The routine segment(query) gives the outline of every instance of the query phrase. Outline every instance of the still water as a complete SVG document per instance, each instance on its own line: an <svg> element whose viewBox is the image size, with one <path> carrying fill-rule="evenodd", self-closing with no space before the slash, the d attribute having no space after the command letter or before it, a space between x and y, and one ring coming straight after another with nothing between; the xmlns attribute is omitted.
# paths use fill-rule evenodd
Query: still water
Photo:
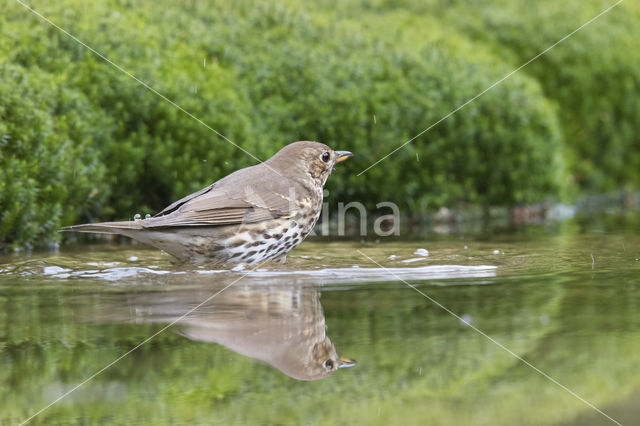
<svg viewBox="0 0 640 426"><path fill-rule="evenodd" d="M561 225L530 227L507 233L416 237L410 241L306 242L290 254L287 264L233 271L179 268L160 252L135 245L96 245L62 249L56 254L11 255L0 258L0 424L19 424L108 365L108 368L30 420L29 424L429 424L439 425L614 424L609 419L514 356L522 358L622 424L640 424L640 235L636 220L611 220L586 225L573 221ZM508 353L479 331L514 352Z"/></svg>

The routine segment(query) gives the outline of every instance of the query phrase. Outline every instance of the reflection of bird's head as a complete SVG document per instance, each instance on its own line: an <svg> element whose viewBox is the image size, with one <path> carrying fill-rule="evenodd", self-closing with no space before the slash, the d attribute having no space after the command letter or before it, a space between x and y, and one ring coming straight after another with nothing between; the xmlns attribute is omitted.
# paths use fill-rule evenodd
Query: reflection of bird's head
<svg viewBox="0 0 640 426"><path fill-rule="evenodd" d="M193 340L208 341L216 341L235 351L266 362L290 377L300 380L316 380L325 378L340 368L355 366L356 361L348 358L338 356L336 349L328 337L324 335L305 335L310 329L302 330L292 333L285 331L278 323L276 328L258 329L247 335L243 336L234 335L232 339L220 339L220 334L213 336L211 328L202 325L184 324L179 332L183 336Z"/></svg>
<svg viewBox="0 0 640 426"><path fill-rule="evenodd" d="M339 357L335 348L328 337L324 337L322 341L315 343L312 347L309 356L308 361L305 366L304 371L306 377L298 377L303 380L309 380L318 379L327 376L340 368L354 366L356 361L343 357Z"/></svg>
<svg viewBox="0 0 640 426"><path fill-rule="evenodd" d="M295 180L308 179L310 176L316 184L320 186L324 185L335 164L353 156L352 152L344 151L335 151L328 146L322 143L305 141L292 143L283 148L267 161L270 167L275 168L278 172Z"/></svg>
<svg viewBox="0 0 640 426"><path fill-rule="evenodd" d="M113 320L169 322L181 317L178 333L189 339L204 342L218 343L237 353L265 362L291 377L300 380L315 380L327 377L340 368L355 365L355 361L338 356L336 349L326 334L327 329L318 291L314 287L294 286L281 286L269 287L261 285L230 288L201 306L194 312L183 318L184 312L210 294L209 291L178 290L167 292L149 292L122 300L108 308L107 318ZM132 319L132 311L137 313Z"/></svg>

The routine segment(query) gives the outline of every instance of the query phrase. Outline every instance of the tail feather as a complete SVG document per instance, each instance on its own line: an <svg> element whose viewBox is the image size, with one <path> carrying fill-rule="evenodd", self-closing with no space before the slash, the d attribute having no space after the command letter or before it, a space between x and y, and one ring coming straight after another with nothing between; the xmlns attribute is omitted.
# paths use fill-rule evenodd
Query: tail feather
<svg viewBox="0 0 640 426"><path fill-rule="evenodd" d="M96 233L111 234L117 234L126 235L130 231L142 230L142 226L134 221L122 221L118 222L107 222L83 224L64 227L63 226L62 231L75 232Z"/></svg>

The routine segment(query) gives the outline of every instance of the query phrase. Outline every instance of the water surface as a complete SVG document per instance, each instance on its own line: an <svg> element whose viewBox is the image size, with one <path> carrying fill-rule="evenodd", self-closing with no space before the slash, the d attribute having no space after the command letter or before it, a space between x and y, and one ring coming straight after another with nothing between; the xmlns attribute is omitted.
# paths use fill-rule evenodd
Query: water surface
<svg viewBox="0 0 640 426"><path fill-rule="evenodd" d="M613 424L605 417L477 332L477 328L623 424L635 424L640 415L640 238L634 226L584 228L577 225L529 232L477 236L419 237L403 242L306 242L290 254L287 264L232 271L176 267L165 254L137 245L100 245L63 248L61 252L6 256L0 259L0 424L18 424L157 332L155 337L31 420L32 424L483 424ZM356 360L354 367L337 368L339 358Z"/></svg>

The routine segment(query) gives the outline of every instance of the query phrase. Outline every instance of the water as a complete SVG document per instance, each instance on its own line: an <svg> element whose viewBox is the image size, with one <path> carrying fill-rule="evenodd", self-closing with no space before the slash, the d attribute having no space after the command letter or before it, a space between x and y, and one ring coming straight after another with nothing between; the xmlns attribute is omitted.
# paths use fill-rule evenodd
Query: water
<svg viewBox="0 0 640 426"><path fill-rule="evenodd" d="M101 245L64 248L57 254L12 255L0 259L0 424L18 424L153 335L150 340L31 420L31 424L458 424L613 424L605 417L477 332L481 331L623 424L637 424L640 417L640 240L636 221L583 226L574 222L558 227L533 227L517 232L470 236L419 237L403 242L306 242L289 255L288 264L233 271L182 268L172 265L168 256L139 245ZM340 357L356 360L354 367L336 369ZM196 311L167 328L195 307Z"/></svg>

